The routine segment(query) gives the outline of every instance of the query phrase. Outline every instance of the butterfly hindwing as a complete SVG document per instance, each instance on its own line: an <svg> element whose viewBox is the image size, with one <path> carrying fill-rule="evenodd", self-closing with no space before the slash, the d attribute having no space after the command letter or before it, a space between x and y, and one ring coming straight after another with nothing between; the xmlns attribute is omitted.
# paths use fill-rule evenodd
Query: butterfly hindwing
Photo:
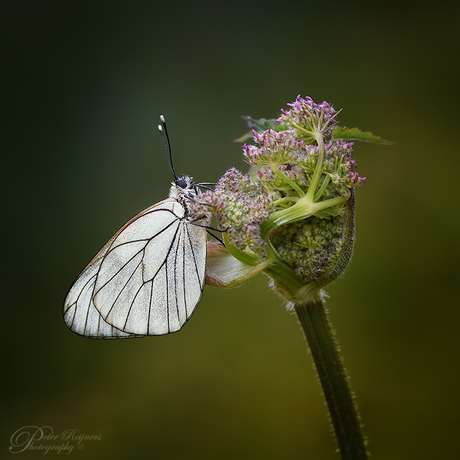
<svg viewBox="0 0 460 460"><path fill-rule="evenodd" d="M80 335L96 338L116 338L166 334L180 330L190 317L201 299L205 279L206 257L206 229L192 223L183 205L175 198L169 198L145 210L129 221L107 244L82 273L72 287L65 301L64 318L69 328ZM200 221L200 225L209 225L209 217L205 214Z"/></svg>
<svg viewBox="0 0 460 460"><path fill-rule="evenodd" d="M106 322L95 307L92 299L96 277L98 271L104 255L108 248L106 248L94 258L92 263L88 266L78 278L67 295L64 307L64 320L70 330L80 335L93 338L118 338L129 337L131 336L115 328Z"/></svg>

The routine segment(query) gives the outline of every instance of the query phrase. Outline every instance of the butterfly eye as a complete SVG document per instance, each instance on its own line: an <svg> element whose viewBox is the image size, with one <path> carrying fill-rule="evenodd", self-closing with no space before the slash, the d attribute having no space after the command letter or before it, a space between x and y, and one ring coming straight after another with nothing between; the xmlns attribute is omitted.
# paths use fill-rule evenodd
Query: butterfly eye
<svg viewBox="0 0 460 460"><path fill-rule="evenodd" d="M187 187L187 183L182 179L177 179L175 182L175 184L179 187L183 189Z"/></svg>

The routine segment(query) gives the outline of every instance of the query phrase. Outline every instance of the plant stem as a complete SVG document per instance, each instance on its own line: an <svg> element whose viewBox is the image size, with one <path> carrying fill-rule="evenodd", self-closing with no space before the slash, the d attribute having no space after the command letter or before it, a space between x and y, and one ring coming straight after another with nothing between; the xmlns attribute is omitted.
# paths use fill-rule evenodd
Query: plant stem
<svg viewBox="0 0 460 460"><path fill-rule="evenodd" d="M297 183L289 178L283 173L280 171L278 166L274 165L272 168L273 172L284 182L289 185L292 189L294 189L301 199L305 194L305 193Z"/></svg>
<svg viewBox="0 0 460 460"><path fill-rule="evenodd" d="M325 150L323 136L321 132L314 133L319 148L318 153L317 164L308 190L306 195L312 203L313 202L322 173L325 155Z"/></svg>
<svg viewBox="0 0 460 460"><path fill-rule="evenodd" d="M330 181L330 176L326 176L321 186L315 195L313 199L314 202L317 202L321 197Z"/></svg>
<svg viewBox="0 0 460 460"><path fill-rule="evenodd" d="M274 212L269 219L261 224L261 236L265 241L269 234L276 228L282 225L293 222L305 219L320 212L339 205L343 205L350 198L342 196L339 196L329 199L317 202L316 203L310 200L306 194L305 196L299 199L295 204L288 208Z"/></svg>
<svg viewBox="0 0 460 460"><path fill-rule="evenodd" d="M306 335L325 396L331 417L342 460L367 460L367 453L360 425L356 406L349 387L348 380L328 318L322 300L317 298L295 305L296 312Z"/></svg>

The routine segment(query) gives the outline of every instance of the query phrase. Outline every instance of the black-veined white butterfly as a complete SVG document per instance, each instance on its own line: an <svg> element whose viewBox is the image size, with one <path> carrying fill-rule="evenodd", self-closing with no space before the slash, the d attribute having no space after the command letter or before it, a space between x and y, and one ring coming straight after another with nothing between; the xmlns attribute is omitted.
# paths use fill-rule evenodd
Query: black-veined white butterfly
<svg viewBox="0 0 460 460"><path fill-rule="evenodd" d="M124 338L166 334L178 331L190 318L201 299L205 282L207 229L211 220L210 213L195 214L190 211L190 203L200 191L189 176L177 177L173 167L164 117L160 116L162 123L159 127L167 150L170 167L175 179L170 188L169 198L146 209L134 217L121 228L92 260L78 277L69 291L64 303L64 322L74 333L91 338Z"/></svg>

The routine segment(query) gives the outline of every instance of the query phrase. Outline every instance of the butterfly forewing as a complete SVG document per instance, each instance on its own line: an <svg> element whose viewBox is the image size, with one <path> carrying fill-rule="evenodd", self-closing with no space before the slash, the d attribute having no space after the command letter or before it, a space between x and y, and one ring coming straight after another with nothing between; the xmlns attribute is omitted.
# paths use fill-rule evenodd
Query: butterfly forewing
<svg viewBox="0 0 460 460"><path fill-rule="evenodd" d="M197 216L188 216L183 205L175 198L170 198L145 210L132 219L116 234L87 267L70 290L65 302L64 319L69 328L79 334L89 337L108 338L129 337L166 334L177 331L187 322L201 299L205 279L206 257L206 229L193 223ZM208 226L211 218L206 214L200 217L199 225Z"/></svg>

